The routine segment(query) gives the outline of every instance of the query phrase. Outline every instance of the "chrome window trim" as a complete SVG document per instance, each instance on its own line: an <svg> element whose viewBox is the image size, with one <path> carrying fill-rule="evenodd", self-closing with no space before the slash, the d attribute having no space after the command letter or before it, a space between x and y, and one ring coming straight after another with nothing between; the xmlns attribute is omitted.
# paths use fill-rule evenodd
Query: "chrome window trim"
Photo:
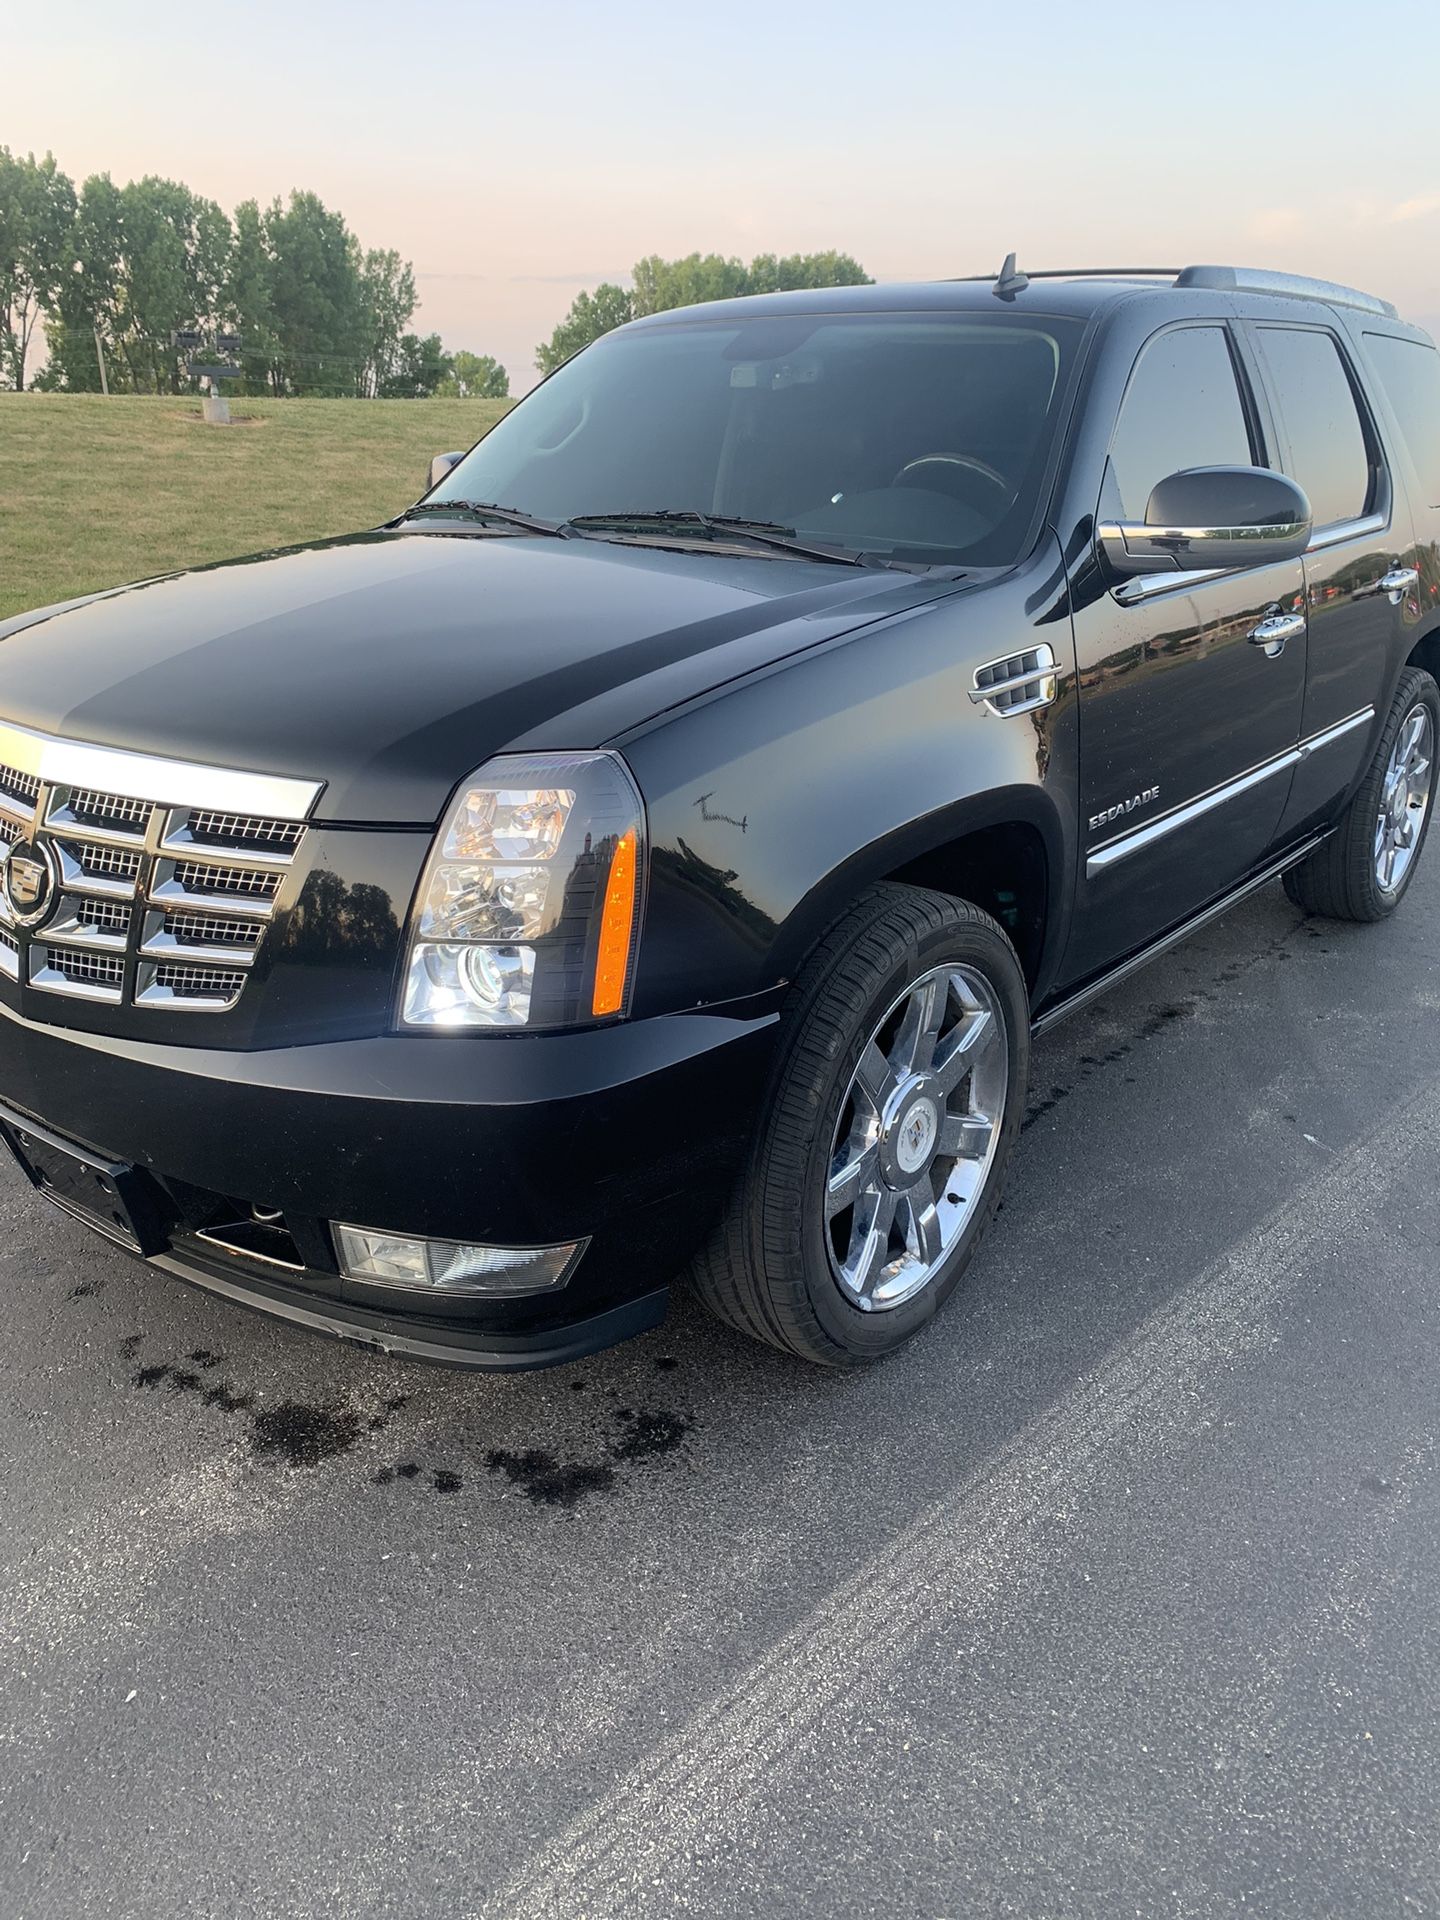
<svg viewBox="0 0 1440 1920"><path fill-rule="evenodd" d="M1249 569L1217 568L1182 572L1160 572L1136 576L1112 589L1112 597L1121 605L1134 605L1163 592L1182 590L1224 577L1239 577ZM1312 535L1306 549L1308 555L1354 540L1383 533L1389 525L1389 515L1383 512L1376 512L1355 520L1334 524Z"/></svg>
<svg viewBox="0 0 1440 1920"><path fill-rule="evenodd" d="M56 737L0 720L0 761L49 785L66 785L117 793L156 805L306 821L323 789L323 783L181 761Z"/></svg>
<svg viewBox="0 0 1440 1920"><path fill-rule="evenodd" d="M1307 554L1327 549L1353 539L1360 538L1385 531L1389 522L1387 513L1376 512L1357 519L1330 525L1313 535L1306 550Z"/></svg>
<svg viewBox="0 0 1440 1920"><path fill-rule="evenodd" d="M1153 541L1181 540L1203 546L1207 542L1237 542L1249 539L1294 538L1308 524L1303 519L1289 522L1231 528L1215 527L1177 527L1158 523L1123 521L1102 522L1096 531L1098 539L1117 538L1128 543L1131 538ZM1216 571L1244 571L1240 568L1224 568Z"/></svg>
<svg viewBox="0 0 1440 1920"><path fill-rule="evenodd" d="M1163 592L1185 589L1236 573L1233 569L1212 568L1179 572L1160 572L1135 576L1112 590L1112 597L1123 606L1134 605Z"/></svg>
<svg viewBox="0 0 1440 1920"><path fill-rule="evenodd" d="M1373 720L1376 709L1369 705L1268 760L1146 824L1086 853L1086 879L1094 878L1121 861L1282 772Z"/></svg>

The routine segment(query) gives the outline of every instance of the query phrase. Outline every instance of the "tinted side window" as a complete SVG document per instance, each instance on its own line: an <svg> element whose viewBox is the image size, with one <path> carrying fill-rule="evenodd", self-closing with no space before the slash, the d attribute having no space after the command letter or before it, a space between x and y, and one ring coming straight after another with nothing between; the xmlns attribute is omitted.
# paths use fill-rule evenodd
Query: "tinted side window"
<svg viewBox="0 0 1440 1920"><path fill-rule="evenodd" d="M1361 517L1368 507L1371 491L1371 463L1353 391L1336 340L1327 332L1263 327L1258 333L1290 450L1286 469L1308 495L1316 528Z"/></svg>
<svg viewBox="0 0 1440 1920"><path fill-rule="evenodd" d="M1250 436L1225 333L1218 325L1177 329L1150 341L1140 356L1125 393L1112 445L1104 513L1142 522L1151 491L1160 480L1187 468L1222 465L1251 466L1253 459Z"/></svg>
<svg viewBox="0 0 1440 1920"><path fill-rule="evenodd" d="M1440 355L1433 347L1393 336L1366 334L1366 345L1395 414L1419 475L1425 506L1440 506Z"/></svg>

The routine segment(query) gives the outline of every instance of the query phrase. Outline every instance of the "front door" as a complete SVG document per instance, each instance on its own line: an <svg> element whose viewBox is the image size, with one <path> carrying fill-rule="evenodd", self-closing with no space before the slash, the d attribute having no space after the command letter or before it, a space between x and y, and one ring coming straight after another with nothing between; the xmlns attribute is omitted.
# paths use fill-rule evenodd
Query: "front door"
<svg viewBox="0 0 1440 1920"><path fill-rule="evenodd" d="M1081 868L1071 942L1063 970L1066 982L1077 982L1158 936L1228 889L1259 863L1276 838L1289 789L1305 687L1304 581L1298 560L1223 574L1151 574L1090 595L1074 612L1080 690ZM1098 518L1142 521L1152 487L1171 472L1210 465L1267 465L1258 415L1226 325L1217 320L1170 327L1147 341L1134 362L1115 420L1102 482ZM1292 615L1288 638L1268 640L1261 623Z"/></svg>

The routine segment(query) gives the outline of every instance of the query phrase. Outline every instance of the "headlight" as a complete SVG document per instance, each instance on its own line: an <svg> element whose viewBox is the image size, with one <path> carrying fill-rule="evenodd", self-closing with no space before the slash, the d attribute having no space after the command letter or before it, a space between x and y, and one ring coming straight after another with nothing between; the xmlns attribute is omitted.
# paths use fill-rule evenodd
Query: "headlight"
<svg viewBox="0 0 1440 1920"><path fill-rule="evenodd" d="M566 1025L623 1014L628 1004L645 874L644 805L623 761L612 752L496 756L463 785L432 846L411 919L402 1020L408 1026L514 1028Z"/></svg>

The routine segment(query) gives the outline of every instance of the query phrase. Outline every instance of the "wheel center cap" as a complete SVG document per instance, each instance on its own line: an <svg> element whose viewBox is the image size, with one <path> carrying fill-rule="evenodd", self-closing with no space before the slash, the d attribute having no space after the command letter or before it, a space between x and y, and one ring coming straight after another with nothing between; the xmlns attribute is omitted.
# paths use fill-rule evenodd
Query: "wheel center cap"
<svg viewBox="0 0 1440 1920"><path fill-rule="evenodd" d="M906 1109L897 1123L894 1134L894 1151L896 1163L904 1174L916 1174L927 1164L932 1155L938 1131L938 1111L934 1101L922 1095Z"/></svg>

